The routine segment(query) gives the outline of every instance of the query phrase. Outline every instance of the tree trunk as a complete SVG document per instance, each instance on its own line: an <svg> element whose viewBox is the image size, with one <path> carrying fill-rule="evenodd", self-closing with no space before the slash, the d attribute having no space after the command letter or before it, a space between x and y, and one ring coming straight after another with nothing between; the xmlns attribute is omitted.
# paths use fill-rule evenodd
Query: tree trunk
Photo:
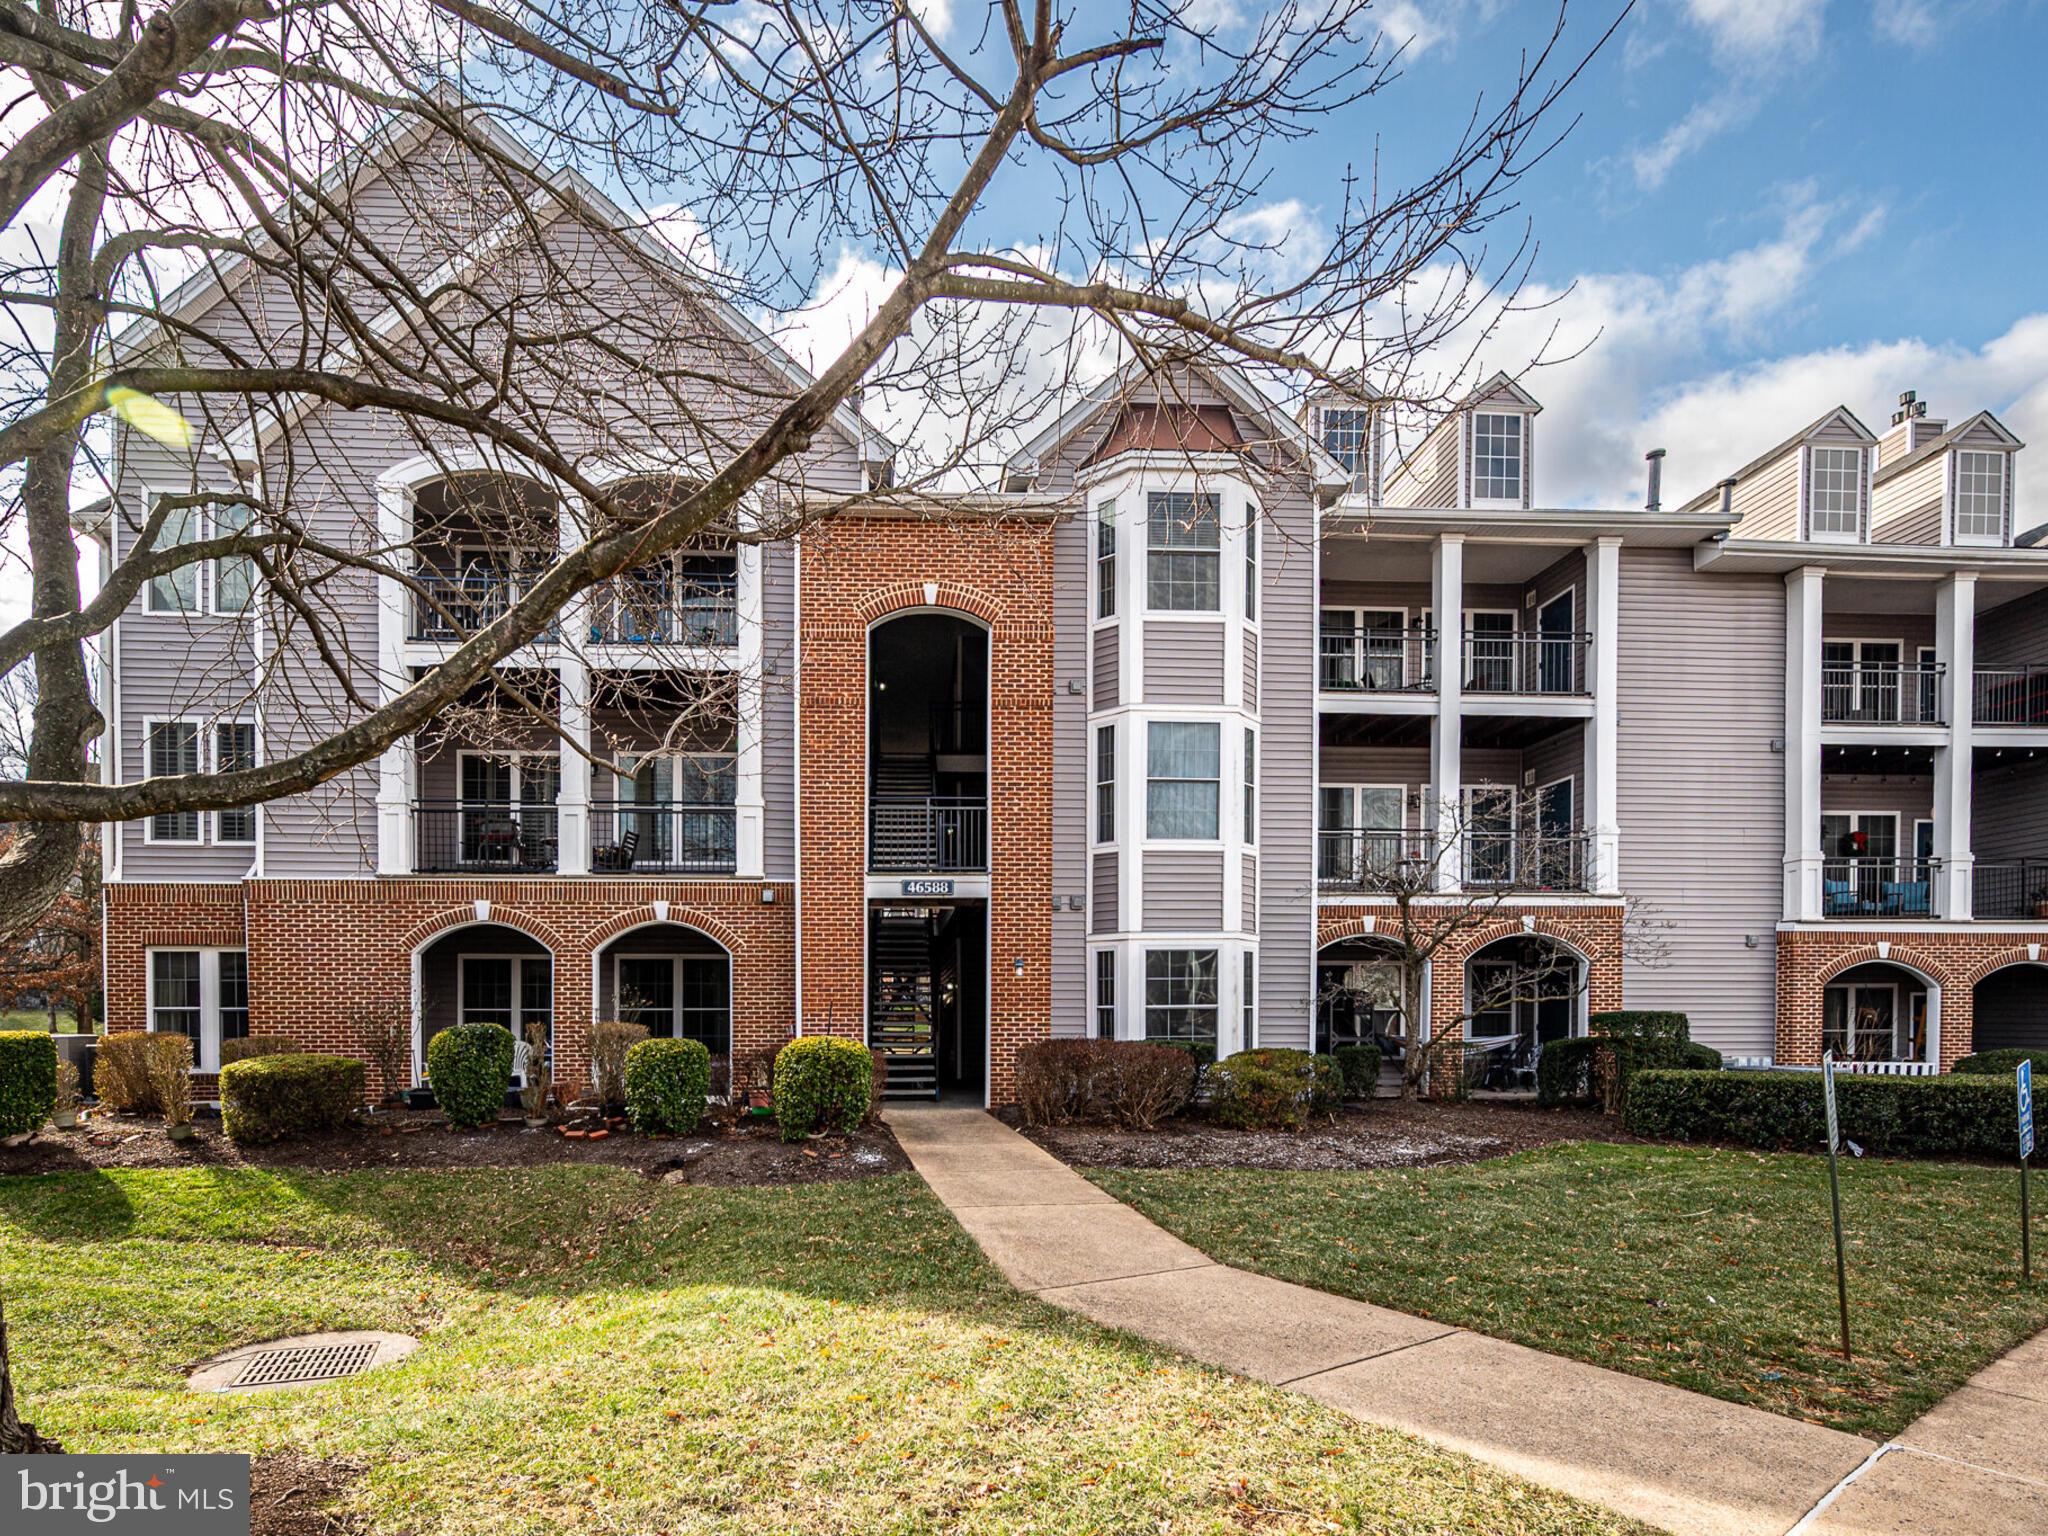
<svg viewBox="0 0 2048 1536"><path fill-rule="evenodd" d="M22 1421L17 1415L12 1386L4 1310L4 1301L0 1301L0 1454L62 1453L63 1448L58 1442L39 1435L32 1424Z"/></svg>

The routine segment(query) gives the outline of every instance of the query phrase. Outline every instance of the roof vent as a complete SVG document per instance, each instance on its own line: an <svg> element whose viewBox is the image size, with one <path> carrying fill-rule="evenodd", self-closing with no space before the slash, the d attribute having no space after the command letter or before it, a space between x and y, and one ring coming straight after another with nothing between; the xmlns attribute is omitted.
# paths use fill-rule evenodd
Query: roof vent
<svg viewBox="0 0 2048 1536"><path fill-rule="evenodd" d="M1924 418L1928 412L1926 402L1918 400L1916 391L1908 390L1901 393L1898 408L1891 417L1891 424L1895 426L1901 425L1910 419Z"/></svg>
<svg viewBox="0 0 2048 1536"><path fill-rule="evenodd" d="M1661 485L1662 463L1667 451L1662 448L1655 448L1645 455L1648 467L1647 474L1646 511L1653 513L1661 511Z"/></svg>
<svg viewBox="0 0 2048 1536"><path fill-rule="evenodd" d="M1732 496L1738 481L1736 477L1731 476L1719 482L1720 498L1719 506L1722 516L1732 516Z"/></svg>

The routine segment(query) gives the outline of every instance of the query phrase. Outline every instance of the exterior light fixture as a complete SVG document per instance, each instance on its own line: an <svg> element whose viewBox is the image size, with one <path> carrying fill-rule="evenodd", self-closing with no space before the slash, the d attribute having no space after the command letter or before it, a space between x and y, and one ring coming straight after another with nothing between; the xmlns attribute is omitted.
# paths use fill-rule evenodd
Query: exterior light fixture
<svg viewBox="0 0 2048 1536"><path fill-rule="evenodd" d="M1021 956L1016 956L1013 962L1013 968L1015 976L1019 978L1023 977L1025 973L1025 959Z"/></svg>

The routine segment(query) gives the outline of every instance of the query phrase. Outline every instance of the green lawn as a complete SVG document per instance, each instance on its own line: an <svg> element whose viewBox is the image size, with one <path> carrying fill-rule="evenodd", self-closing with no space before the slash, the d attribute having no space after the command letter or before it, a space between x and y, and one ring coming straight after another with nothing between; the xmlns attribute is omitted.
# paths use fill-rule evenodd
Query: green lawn
<svg viewBox="0 0 2048 1536"><path fill-rule="evenodd" d="M1854 1362L1841 1360L1825 1159L1727 1150L1573 1142L1494 1161L1422 1170L1346 1173L1088 1170L1094 1181L1221 1261L1677 1385L1879 1437L1901 1428L2014 1343L2048 1324L2048 1277L2021 1289L2016 1173L1929 1163L1844 1160L1842 1175Z"/></svg>
<svg viewBox="0 0 2048 1536"><path fill-rule="evenodd" d="M710 1190L658 1185L626 1170L559 1168L445 1173L114 1172L0 1179L0 1261L26 1414L77 1451L286 1449L365 1464L355 1498L373 1531L390 1533L1118 1531L1623 1532L1641 1528L1389 1432L1362 1426L1298 1397L1185 1363L1010 1291L918 1181L908 1177L780 1189ZM186 1366L218 1350L302 1330L352 1327L417 1330L427 1341L409 1362L356 1380L279 1393L196 1397L177 1391Z"/></svg>
<svg viewBox="0 0 2048 1536"><path fill-rule="evenodd" d="M0 1010L0 1031L49 1031L50 1022L47 1010ZM77 1033L76 1020L69 1010L59 1009L56 1033Z"/></svg>

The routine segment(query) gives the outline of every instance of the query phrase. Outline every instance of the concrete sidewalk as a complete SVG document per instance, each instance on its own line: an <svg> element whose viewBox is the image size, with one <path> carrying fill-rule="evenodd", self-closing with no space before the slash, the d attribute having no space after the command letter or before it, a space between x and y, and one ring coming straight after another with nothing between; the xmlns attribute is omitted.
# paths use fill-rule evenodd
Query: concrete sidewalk
<svg viewBox="0 0 2048 1536"><path fill-rule="evenodd" d="M2037 1536L2048 1529L2048 1449L2034 1428L2048 1403L2048 1342L2036 1340L1994 1365L1889 1446L1217 1264L1099 1189L981 1110L891 1106L886 1119L919 1173L1013 1284L1046 1300L1222 1368L1304 1393L1359 1419L1395 1426L1539 1482L1689 1536L1849 1536L1966 1531L1973 1536Z"/></svg>

